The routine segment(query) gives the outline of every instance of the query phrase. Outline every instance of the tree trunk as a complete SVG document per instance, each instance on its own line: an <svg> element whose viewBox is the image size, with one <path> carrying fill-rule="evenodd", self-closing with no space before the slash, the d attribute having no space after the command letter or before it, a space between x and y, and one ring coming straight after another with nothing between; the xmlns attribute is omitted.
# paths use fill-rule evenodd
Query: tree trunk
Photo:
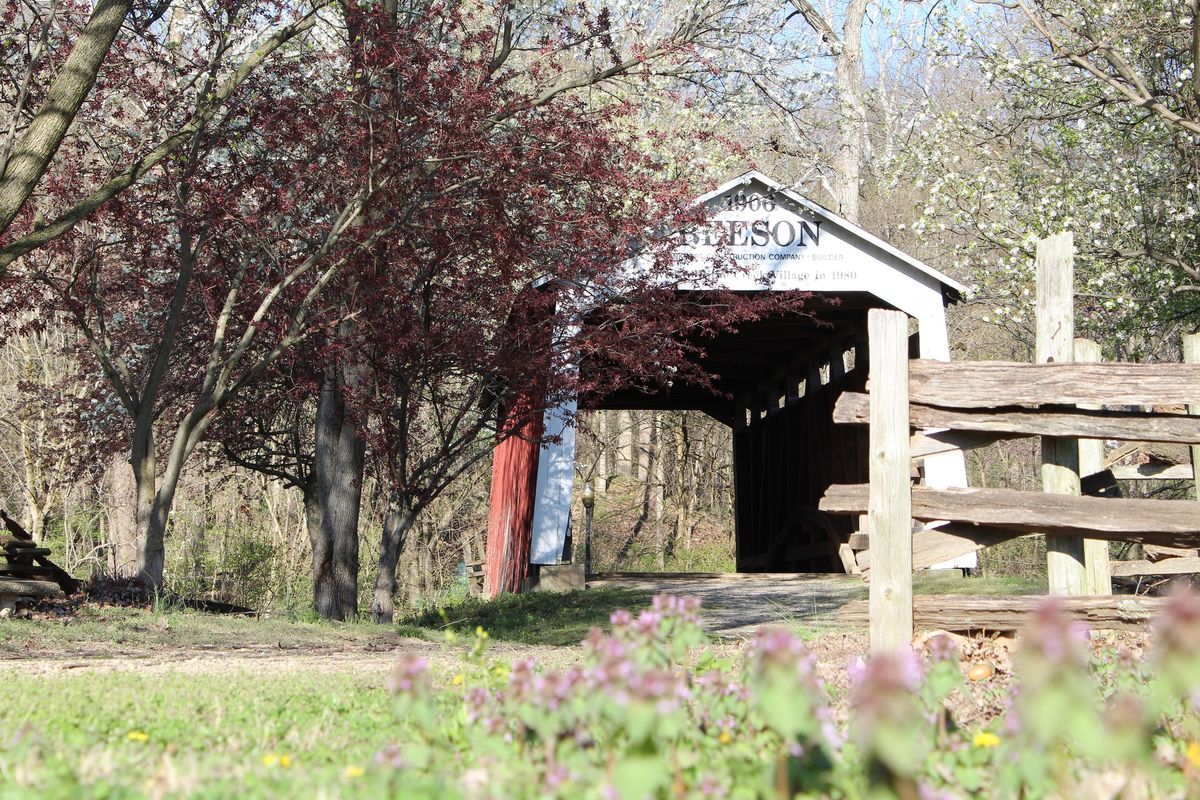
<svg viewBox="0 0 1200 800"><path fill-rule="evenodd" d="M137 509L138 501L137 486L128 460L120 456L113 456L103 480L107 493L107 502L105 506L108 532L106 544L108 549L108 569L114 576L127 577L135 574L137 561L138 523Z"/></svg>
<svg viewBox="0 0 1200 800"><path fill-rule="evenodd" d="M394 616L394 600L397 583L397 566L409 531L413 523L415 516L405 503L393 492L389 498L384 517L378 571L370 612L373 623L390 624Z"/></svg>
<svg viewBox="0 0 1200 800"><path fill-rule="evenodd" d="M617 476L630 476L632 472L632 451L633 447L632 426L632 415L627 411L617 411L617 446L615 462L615 472Z"/></svg>
<svg viewBox="0 0 1200 800"><path fill-rule="evenodd" d="M834 161L835 173L833 177L834 197L840 215L857 224L859 217L859 198L862 183L861 172L866 153L867 135L866 116L862 98L863 84L861 60L862 54L862 27L868 0L851 0L847 7L843 29L841 52L837 54L835 73L839 118L838 125L838 149Z"/></svg>
<svg viewBox="0 0 1200 800"><path fill-rule="evenodd" d="M47 511L36 498L27 497L26 514L25 513L26 528L33 538L33 542L37 545L42 545L45 532L45 522L47 515ZM46 495L47 502L52 499L52 495Z"/></svg>
<svg viewBox="0 0 1200 800"><path fill-rule="evenodd" d="M650 512L654 521L656 542L658 568L664 570L667 552L666 530L663 521L665 502L665 483L662 420L662 412L653 412L649 421L649 449L647 457L647 473Z"/></svg>
<svg viewBox="0 0 1200 800"><path fill-rule="evenodd" d="M433 572L432 548L434 539L432 530L426 529L427 535L422 537L420 551L423 595L427 597L431 596L434 591L436 582Z"/></svg>
<svg viewBox="0 0 1200 800"><path fill-rule="evenodd" d="M676 480L674 491L676 508L672 534L667 547L667 554L673 556L680 543L685 541L691 515L695 508L696 488L693 482L689 480L691 443L689 425L689 414L685 412L681 415L679 426L676 432L675 449L675 474ZM691 546L689 541L685 546Z"/></svg>
<svg viewBox="0 0 1200 800"><path fill-rule="evenodd" d="M633 418L636 431L637 452L636 467L636 477L645 483L647 493L652 479L650 471L652 451L652 418L644 414L634 414Z"/></svg>
<svg viewBox="0 0 1200 800"><path fill-rule="evenodd" d="M410 530L414 535L407 535L402 545L400 556L400 565L407 575L407 579L405 583L405 595L410 606L414 606L418 604L421 598L421 583L419 563L417 552L421 535L420 526Z"/></svg>
<svg viewBox="0 0 1200 800"><path fill-rule="evenodd" d="M183 466L183 458L174 454L167 464L156 491L153 480L139 482L139 528L142 533L138 543L137 566L138 575L155 590L161 590L164 584L165 556L165 538L171 509ZM143 496L144 491L149 493L148 498Z"/></svg>
<svg viewBox="0 0 1200 800"><path fill-rule="evenodd" d="M39 460L42 454L40 451L43 437L39 436L37 444L33 440L32 425L26 413L20 413L18 417L19 438L25 476L23 488L25 506L23 523L26 529L32 536L35 544L41 545L44 534L45 520L53 499L53 494L44 478ZM32 361L27 353L25 358L27 375Z"/></svg>
<svg viewBox="0 0 1200 800"><path fill-rule="evenodd" d="M336 594L331 577L333 573L332 562L332 550L325 536L321 504L315 486L315 476L307 486L302 488L306 530L308 535L312 556L312 574L314 609L331 608L336 607Z"/></svg>
<svg viewBox="0 0 1200 800"><path fill-rule="evenodd" d="M138 542L137 565L138 576L154 589L159 591L164 585L165 539L170 513L186 461L193 448L203 435L211 418L197 407L177 430L160 476L158 474L153 437L135 432L134 441L140 444L135 448L133 463L138 502L137 506L140 537Z"/></svg>
<svg viewBox="0 0 1200 800"><path fill-rule="evenodd" d="M321 520L322 537L328 549L328 558L322 563L314 562L314 597L317 613L325 619L346 620L358 615L358 590L359 548L358 527L364 467L365 446L350 417L338 368L327 368L317 414L314 467L318 500L322 511ZM325 590L316 588L326 581L330 584Z"/></svg>
<svg viewBox="0 0 1200 800"><path fill-rule="evenodd" d="M33 119L5 163L0 164L0 233L8 228L32 193L54 156L72 121L90 92L100 68L132 6L131 0L99 0L66 59L58 71Z"/></svg>
<svg viewBox="0 0 1200 800"><path fill-rule="evenodd" d="M606 493L609 473L608 464L609 450L607 418L607 411L599 411L594 414L596 429L597 452L594 475L594 491L597 496L602 496Z"/></svg>
<svg viewBox="0 0 1200 800"><path fill-rule="evenodd" d="M154 564L158 563L158 572L160 583L162 564L160 540L157 557L154 548L148 541L152 527L157 484L157 464L152 434L135 428L134 441L130 459L134 483L136 526L137 531L133 575L152 584Z"/></svg>

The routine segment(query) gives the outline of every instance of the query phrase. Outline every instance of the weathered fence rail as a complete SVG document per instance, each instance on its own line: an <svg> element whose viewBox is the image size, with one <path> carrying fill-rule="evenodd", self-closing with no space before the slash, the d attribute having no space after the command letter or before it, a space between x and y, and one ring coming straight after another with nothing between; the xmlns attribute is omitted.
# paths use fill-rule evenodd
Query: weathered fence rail
<svg viewBox="0 0 1200 800"><path fill-rule="evenodd" d="M857 566L870 576L869 616L873 648L893 651L911 640L914 620L974 627L1004 627L1033 607L1037 600L1005 598L990 605L971 600L958 610L943 597L913 604L912 571L1009 539L1034 533L1047 535L1052 594L1082 595L1086 586L1103 595L1110 579L1106 542L1129 542L1179 550L1174 559L1116 564L1116 575L1179 574L1200 569L1195 549L1200 546L1200 510L1192 500L1146 500L1080 495L1079 440L1155 441L1200 445L1200 417L1140 408L1183 403L1200 407L1200 365L1188 364L1001 363L909 361L904 345L908 319L900 312L873 310L869 314L870 374L868 393L844 393L834 410L835 422L870 425L870 483L828 487L819 509L830 514L867 515L865 532L851 536L849 547L858 550ZM1043 493L1002 489L938 489L910 484L911 460L939 446L974 446L1016 436L1043 436ZM1123 598L1071 598L1086 619L1106 623L1135 624L1116 609ZM1116 474L1104 470L1083 482L1092 492L1116 487ZM1089 471L1103 461L1103 446L1086 456ZM1085 561L1104 559L1085 572ZM1081 404L1111 408L1072 408Z"/></svg>
<svg viewBox="0 0 1200 800"><path fill-rule="evenodd" d="M939 596L920 596L913 598L913 614L916 624L925 627L943 627L955 630L993 631L1010 631L1020 628L1045 599L1035 596L998 597L943 595ZM1119 597L1070 597L1061 599L1062 609L1067 616L1093 626L1118 629L1143 629L1164 606L1168 598L1123 596ZM867 602L857 601L843 606L838 613L839 620L851 624L872 621Z"/></svg>
<svg viewBox="0 0 1200 800"><path fill-rule="evenodd" d="M1007 489L938 489L916 486L911 488L911 518L927 522L946 520L962 523L1025 533L1047 533L1067 537L1082 537L1183 547L1200 546L1200 509L1193 500L1118 499L1029 492ZM869 487L865 484L847 485L832 485L820 502L820 510L837 514L860 514L869 509ZM876 544L876 530L872 521L869 532L872 549Z"/></svg>
<svg viewBox="0 0 1200 800"><path fill-rule="evenodd" d="M948 428L960 431L995 433L1001 435L991 439L980 437L980 444L989 444L1000 439L1018 436L1056 436L1146 442L1163 442L1189 444L1200 441L1200 418L1182 414L1149 412L1136 414L1125 411L1037 409L1008 409L1001 407L985 410L943 407L913 403L909 411L909 423L916 428ZM867 423L869 418L869 396L863 393L844 392L834 407L834 421L840 423Z"/></svg>
<svg viewBox="0 0 1200 800"><path fill-rule="evenodd" d="M910 365L909 396L912 403L960 409L981 408L1060 406L1085 404L1147 406L1183 404L1200 404L1200 364L1080 363L954 362L915 360Z"/></svg>

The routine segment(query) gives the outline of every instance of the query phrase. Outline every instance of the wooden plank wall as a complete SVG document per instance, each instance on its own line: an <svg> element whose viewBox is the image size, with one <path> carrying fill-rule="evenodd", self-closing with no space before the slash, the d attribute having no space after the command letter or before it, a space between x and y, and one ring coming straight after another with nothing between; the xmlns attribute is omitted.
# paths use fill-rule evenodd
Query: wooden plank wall
<svg viewBox="0 0 1200 800"><path fill-rule="evenodd" d="M834 426L833 408L843 391L864 391L866 384L865 333L833 343L831 347L777 372L752 394L739 398L739 409L735 416L733 438L737 569L742 572L787 571L843 571L842 563L829 545L828 535L811 524L812 511L831 484L866 480L866 431L858 426ZM856 524L853 520L830 518L837 530L848 535Z"/></svg>

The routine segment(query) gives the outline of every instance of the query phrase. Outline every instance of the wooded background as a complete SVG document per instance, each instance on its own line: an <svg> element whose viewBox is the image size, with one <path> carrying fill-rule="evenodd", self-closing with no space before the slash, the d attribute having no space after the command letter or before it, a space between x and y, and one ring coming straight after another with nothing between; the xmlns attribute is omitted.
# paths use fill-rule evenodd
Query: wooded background
<svg viewBox="0 0 1200 800"><path fill-rule="evenodd" d="M355 29L386 43L406 14L456 24L418 29L434 45L426 53L433 74L451 76L459 59L487 72L511 68L537 108L522 124L546 132L570 118L601 119L624 108L624 124L650 134L636 145L661 177L693 195L753 166L973 287L972 297L950 311L955 358L1033 360L1033 250L1040 237L1066 230L1076 234L1076 331L1100 343L1104 360L1179 361L1181 337L1200 323L1200 102L1195 3L1070 0L888 4L862 0L584 3L572 12L535 4L389 6L392 27L372 28L356 4L244 3L222 16L186 0L145 9L117 1L91 6L32 0L5 0L5 26L17 33L0 50L0 436L0 505L53 550L60 564L77 575L128 572L142 534L129 450L134 423L111 426L116 399L68 307L38 304L34 287L62 279L82 241L103 241L107 224L145 196L154 167L191 152L199 169L236 155L238 86L233 79L321 84L315 53L323 48L370 69L376 52L354 51ZM580 415L577 475L597 487L594 562L598 570L720 571L733 568L730 431L701 413L605 411ZM185 461L164 528L163 585L171 591L261 608L309 609L313 602L313 554L304 493L237 426L218 423L202 431ZM362 442L362 513L355 520L359 596L366 606L388 541L398 548L397 601L412 609L467 590L459 565L482 560L492 431L481 425L458 451L452 478L427 492L402 538L386 536L389 508L398 509L394 450ZM264 391L224 415L244 422L267 410L271 426L296 433L298 452L309 453L321 384L295 380L305 364L284 359ZM1036 442L1010 441L968 453L971 485L1036 489L1040 456ZM1045 572L1044 543L1025 538L980 553L984 573L1028 575ZM169 467L168 444L187 409L186 387L161 399L151 428L162 441L157 473ZM1186 447L1156 446L1124 453L1125 463L1187 463ZM318 106L302 143L289 145L300 163L337 130L322 131ZM1135 483L1133 494L1189 497L1184 481ZM463 120L503 117L478 97L454 111ZM75 111L58 129L44 112L60 100ZM149 239L165 235L143 218L124 224ZM550 78L532 70L540 57L554 60ZM209 130L221 132L221 149L199 144ZM412 99L413 108L438 108L433 95ZM404 431L413 452L433 445ZM220 78L206 94L196 90L207 74ZM338 385L362 379L339 367ZM117 314L138 318L132 298ZM87 29L92 49L72 48Z"/></svg>

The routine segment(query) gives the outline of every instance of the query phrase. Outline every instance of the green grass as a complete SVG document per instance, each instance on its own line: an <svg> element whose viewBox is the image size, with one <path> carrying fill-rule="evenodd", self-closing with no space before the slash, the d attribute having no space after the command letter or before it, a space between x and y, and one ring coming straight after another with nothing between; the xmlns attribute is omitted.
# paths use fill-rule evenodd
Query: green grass
<svg viewBox="0 0 1200 800"><path fill-rule="evenodd" d="M352 653L399 645L409 636L441 642L448 627L468 639L480 625L496 643L575 646L592 626L605 626L615 608L642 609L650 600L650 592L610 588L507 596L491 603L473 599L413 617L390 629L365 623L342 624L270 617L258 619L210 615L171 606L157 611L87 606L71 621L0 619L0 653L11 659L5 704L0 704L0 798L245 797L396 797L402 771L371 768L375 754L401 738L405 713L384 688L390 652L368 663ZM956 579L921 574L915 581L920 594L1036 593L1045 589L1035 581L1016 579ZM409 641L407 647L428 650L437 684L449 688L452 674L465 668L452 652ZM539 650L538 660L577 659L578 650ZM445 797L445 785L414 792L406 783L409 796ZM35 674L15 656L47 656ZM465 754L443 752L448 774ZM793 626L804 639L820 638L823 630ZM110 666L90 667L88 656L115 657ZM490 660L470 668L490 673L497 666ZM336 663L321 654L349 650Z"/></svg>
<svg viewBox="0 0 1200 800"><path fill-rule="evenodd" d="M283 616L246 617L208 614L179 607L155 611L121 607L100 607L87 605L81 608L78 614L65 620L34 620L12 619L0 621L0 655L23 656L34 654L59 655L82 651L90 655L108 655L165 649L216 648L336 649L374 644L396 643L400 638L394 629L365 622L349 623L291 619Z"/></svg>
<svg viewBox="0 0 1200 800"><path fill-rule="evenodd" d="M1048 593L1045 578L1011 577L977 577L963 578L955 576L944 576L936 573L922 572L914 575L914 593L920 595L1031 595Z"/></svg>
<svg viewBox="0 0 1200 800"><path fill-rule="evenodd" d="M355 777L346 775L347 767L368 766L374 753L392 741L398 716L380 677L290 672L267 677L252 673L147 675L134 672L90 672L46 677L8 676L6 701L0 709L0 727L5 733L0 758L0 797L130 797L134 796L263 797L313 796L319 784L324 796L338 796L352 788ZM287 755L290 766L280 766L281 755Z"/></svg>
<svg viewBox="0 0 1200 800"><path fill-rule="evenodd" d="M652 596L650 592L622 589L591 589L558 593L538 592L521 595L506 595L489 602L473 598L463 602L411 617L400 622L396 630L402 635L441 641L447 628L459 634L470 634L479 626L486 630L493 640L533 645L573 646L582 641L591 627L607 625L610 613L619 608L637 609L647 606Z"/></svg>

